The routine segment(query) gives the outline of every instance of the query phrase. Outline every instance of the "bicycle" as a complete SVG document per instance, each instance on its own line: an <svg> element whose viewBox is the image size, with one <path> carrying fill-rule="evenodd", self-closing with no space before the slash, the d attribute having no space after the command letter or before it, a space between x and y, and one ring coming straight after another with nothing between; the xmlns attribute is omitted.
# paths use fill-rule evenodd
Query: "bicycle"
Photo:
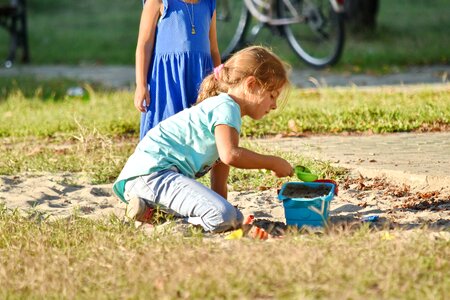
<svg viewBox="0 0 450 300"><path fill-rule="evenodd" d="M232 53L241 48L252 43L261 29L265 26L269 28L286 39L293 50L304 62L313 67L320 68L335 64L340 58L344 44L344 0L218 0L216 9L217 17L217 30L219 38L219 44L223 60L227 59ZM256 20L256 25L251 23ZM250 32L250 38L246 37Z"/></svg>

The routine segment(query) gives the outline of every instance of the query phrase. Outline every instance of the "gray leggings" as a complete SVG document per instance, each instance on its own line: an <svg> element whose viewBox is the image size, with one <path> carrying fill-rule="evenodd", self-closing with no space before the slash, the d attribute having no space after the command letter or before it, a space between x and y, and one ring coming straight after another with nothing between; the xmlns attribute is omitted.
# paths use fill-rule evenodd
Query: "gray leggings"
<svg viewBox="0 0 450 300"><path fill-rule="evenodd" d="M196 225L201 225L206 231L219 232L237 228L243 223L243 214L224 198L207 187L193 179L187 177L173 170L164 170L147 175L138 177L128 181L125 186L125 198L127 201L133 197L138 197L145 200L150 204L155 203L160 205L181 216L186 218L189 223Z"/></svg>

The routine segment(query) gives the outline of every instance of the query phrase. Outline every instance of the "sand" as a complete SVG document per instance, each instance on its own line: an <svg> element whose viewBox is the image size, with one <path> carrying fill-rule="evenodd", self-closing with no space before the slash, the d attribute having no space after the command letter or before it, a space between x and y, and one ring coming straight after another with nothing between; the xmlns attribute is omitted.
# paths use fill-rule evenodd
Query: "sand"
<svg viewBox="0 0 450 300"><path fill-rule="evenodd" d="M334 198L330 207L330 220L332 224L360 222L364 217L374 215L378 216L377 225L398 225L408 228L424 226L443 228L450 228L450 193L444 191L424 192L411 190L406 186L397 186L391 185L382 178L368 178L358 177L340 181L339 195ZM124 217L125 206L113 193L111 184L94 185L78 174L23 174L12 176L0 176L0 203L4 204L8 210L18 209L22 214L39 213L50 220L68 217L74 214L85 217L97 219L107 217L114 214L121 218ZM285 222L283 204L277 199L277 192L276 188L260 191L229 192L229 201L240 208L245 215L254 214L256 218L261 218Z"/></svg>

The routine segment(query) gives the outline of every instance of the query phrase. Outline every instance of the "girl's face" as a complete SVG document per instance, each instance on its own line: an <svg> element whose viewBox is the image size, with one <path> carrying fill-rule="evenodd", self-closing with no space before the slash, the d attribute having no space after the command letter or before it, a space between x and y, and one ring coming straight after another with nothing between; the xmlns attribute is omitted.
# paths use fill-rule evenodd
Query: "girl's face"
<svg viewBox="0 0 450 300"><path fill-rule="evenodd" d="M277 90L269 91L267 90L265 91L258 87L257 86L251 96L253 99L252 104L252 108L249 112L249 116L253 119L258 120L265 116L272 110L277 109L277 100L283 88Z"/></svg>

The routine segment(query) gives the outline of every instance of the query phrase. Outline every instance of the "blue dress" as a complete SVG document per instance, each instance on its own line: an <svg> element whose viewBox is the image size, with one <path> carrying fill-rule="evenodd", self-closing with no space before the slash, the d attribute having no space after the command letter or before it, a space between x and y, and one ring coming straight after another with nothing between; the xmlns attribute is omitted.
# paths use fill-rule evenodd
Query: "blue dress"
<svg viewBox="0 0 450 300"><path fill-rule="evenodd" d="M213 63L211 55L209 35L211 19L215 10L216 0L201 0L193 4L184 2L180 0L163 0L164 10L157 25L154 49L150 64L147 80L150 93L150 104L147 108L147 112L141 114L140 133L140 140L144 137L148 130L154 127L161 121L194 104L198 94L198 90L203 78L213 71ZM193 25L195 29L195 34L191 34Z"/></svg>

